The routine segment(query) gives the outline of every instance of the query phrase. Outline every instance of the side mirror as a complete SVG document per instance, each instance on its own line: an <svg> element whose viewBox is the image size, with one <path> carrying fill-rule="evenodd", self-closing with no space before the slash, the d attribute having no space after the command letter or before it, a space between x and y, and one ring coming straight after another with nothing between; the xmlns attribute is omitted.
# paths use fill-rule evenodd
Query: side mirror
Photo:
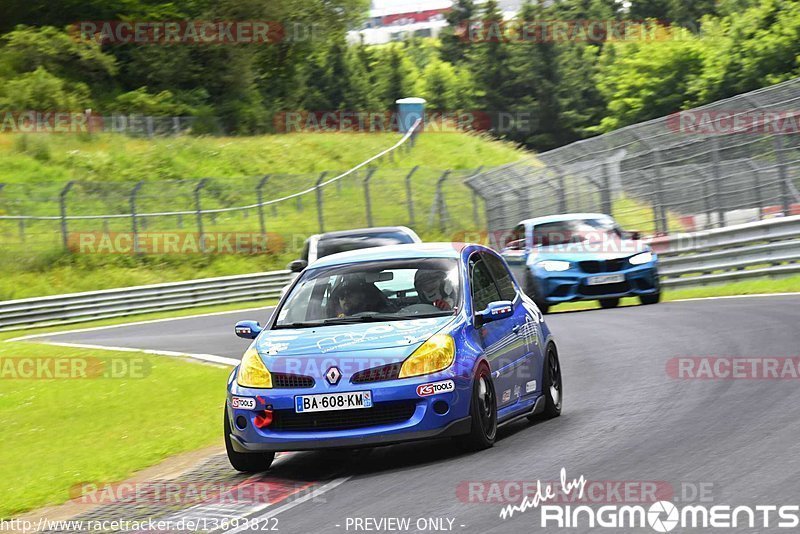
<svg viewBox="0 0 800 534"><path fill-rule="evenodd" d="M259 323L260 322L247 320L237 322L235 326L235 332L238 337L246 339L255 339L262 330L262 328Z"/></svg>
<svg viewBox="0 0 800 534"><path fill-rule="evenodd" d="M488 304L487 308L475 314L475 319L476 327L479 327L487 323L507 318L513 316L513 303L510 301L496 301Z"/></svg>
<svg viewBox="0 0 800 534"><path fill-rule="evenodd" d="M287 268L292 272L298 273L304 270L308 265L308 261L302 259L298 259L293 261L288 264Z"/></svg>
<svg viewBox="0 0 800 534"><path fill-rule="evenodd" d="M517 240L511 241L506 244L506 250L524 250L525 246L525 241L524 239L521 239Z"/></svg>
<svg viewBox="0 0 800 534"><path fill-rule="evenodd" d="M634 240L641 240L641 232L637 231L629 231L628 234L629 239Z"/></svg>

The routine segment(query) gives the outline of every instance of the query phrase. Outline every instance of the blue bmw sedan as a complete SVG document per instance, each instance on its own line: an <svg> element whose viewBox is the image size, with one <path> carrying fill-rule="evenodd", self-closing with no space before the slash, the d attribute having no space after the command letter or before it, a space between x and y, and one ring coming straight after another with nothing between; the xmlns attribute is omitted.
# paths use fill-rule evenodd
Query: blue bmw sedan
<svg viewBox="0 0 800 534"><path fill-rule="evenodd" d="M254 340L229 378L224 416L224 436L229 460L236 470L250 472L268 469L277 451L368 447L429 438L451 437L460 445L473 451L493 446L498 426L521 417L548 418L560 415L562 404L562 375L556 345L536 306L523 292L498 253L481 245L437 243L389 246L335 254L314 262L295 280L264 327L252 320L235 324L236 335Z"/></svg>
<svg viewBox="0 0 800 534"><path fill-rule="evenodd" d="M502 254L527 293L544 314L555 304L575 301L598 300L602 308L615 308L622 297L637 296L642 304L658 304L661 296L657 256L648 245L641 241L638 233L625 231L609 215L588 213L575 213L532 218L519 223Z"/></svg>

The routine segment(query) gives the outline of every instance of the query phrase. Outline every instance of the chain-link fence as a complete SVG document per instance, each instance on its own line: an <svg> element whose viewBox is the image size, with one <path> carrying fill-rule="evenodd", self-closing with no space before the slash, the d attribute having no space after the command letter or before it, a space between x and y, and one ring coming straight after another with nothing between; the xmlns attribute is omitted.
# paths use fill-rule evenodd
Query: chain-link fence
<svg viewBox="0 0 800 534"><path fill-rule="evenodd" d="M483 205L463 182L480 170L439 170L421 167L402 169L366 167L332 182L337 172L295 175L279 174L234 178L211 177L198 180L145 181L138 182L76 181L66 183L0 184L0 244L4 250L20 252L69 248L74 250L81 236L93 234L126 235L136 239L137 235L248 233L278 237L279 244L276 250L297 249L309 234L367 226L406 225L431 238L449 238L449 232L456 230L479 230L485 227Z"/></svg>
<svg viewBox="0 0 800 534"><path fill-rule="evenodd" d="M748 222L778 215L800 214L800 168L800 82L800 78L688 111L635 125L559 148L526 160L486 171L468 180L469 184L486 202L489 231L502 233L526 218L568 212L601 212L611 214L624 226L651 234L660 234L704 229Z"/></svg>

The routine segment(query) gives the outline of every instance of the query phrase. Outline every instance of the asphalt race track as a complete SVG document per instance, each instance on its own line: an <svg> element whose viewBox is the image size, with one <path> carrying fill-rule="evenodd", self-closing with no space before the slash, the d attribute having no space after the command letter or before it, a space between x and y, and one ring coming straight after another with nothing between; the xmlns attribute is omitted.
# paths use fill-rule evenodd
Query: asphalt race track
<svg viewBox="0 0 800 534"><path fill-rule="evenodd" d="M367 523L357 530L355 518L410 518L412 533L418 518L452 518L451 532L508 533L558 531L539 526L539 510L532 509L504 520L500 518L501 502L469 502L480 498L464 490L470 482L484 482L484 488L514 488L508 481L557 480L563 467L569 479L583 475L590 481L652 481L671 492L675 501L690 500L700 487L713 504L796 504L800 491L800 380L754 379L723 380L681 379L668 376L667 363L670 358L695 356L754 357L800 357L800 295L687 301L616 309L561 313L545 316L558 341L565 385L565 401L563 417L533 425L523 420L501 429L496 445L490 450L468 455L457 451L449 441L436 441L353 452L296 453L281 458L268 476L316 482L323 489L312 498L263 508L256 515L277 517L280 533L365 532ZM264 319L267 312L248 311L51 336L52 341L157 349L238 357L247 344L233 335L233 322L243 318ZM583 527L566 531L581 532L589 529ZM621 529L595 529L615 533Z"/></svg>

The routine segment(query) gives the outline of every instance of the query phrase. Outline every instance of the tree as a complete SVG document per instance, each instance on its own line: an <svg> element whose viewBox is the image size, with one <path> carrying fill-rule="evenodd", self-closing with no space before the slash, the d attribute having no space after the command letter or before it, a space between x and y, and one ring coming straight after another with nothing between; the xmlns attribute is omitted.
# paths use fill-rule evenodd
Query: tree
<svg viewBox="0 0 800 534"><path fill-rule="evenodd" d="M440 54L441 59L452 64L457 64L464 60L469 46L466 33L470 24L474 23L473 18L476 11L475 5L473 0L456 0L451 9L447 14L446 18L448 25L442 32L440 36L441 43Z"/></svg>

